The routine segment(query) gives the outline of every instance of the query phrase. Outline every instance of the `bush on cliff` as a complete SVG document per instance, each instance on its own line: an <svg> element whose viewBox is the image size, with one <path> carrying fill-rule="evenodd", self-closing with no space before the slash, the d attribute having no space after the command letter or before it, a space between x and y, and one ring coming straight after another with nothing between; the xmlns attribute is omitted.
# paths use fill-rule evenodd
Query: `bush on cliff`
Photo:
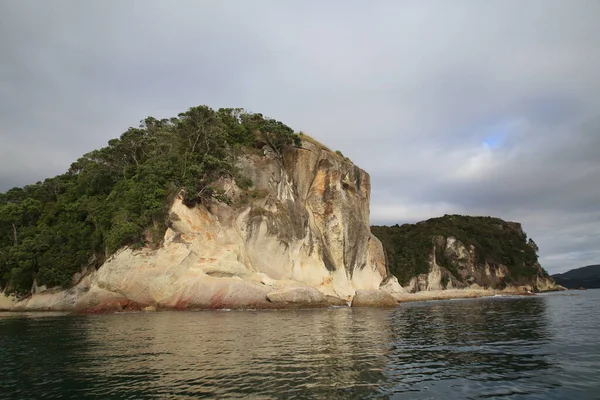
<svg viewBox="0 0 600 400"><path fill-rule="evenodd" d="M130 128L117 139L110 140L107 147L90 152L74 162L66 173L23 188L14 188L0 195L0 289L21 294L28 293L35 279L38 285L64 286L69 284L73 273L89 263L98 263L124 245L140 246L158 242L164 233L166 214L170 202L176 194L183 193L185 205L191 206L215 198L224 199L212 185L221 177L233 177L245 187L252 186L247 178L241 177L234 164L242 148L267 143L280 154L285 147L300 144L300 138L292 129L278 121L237 109L220 109L216 111L204 105L190 109L174 118L160 120L150 117L143 120L138 128Z"/></svg>
<svg viewBox="0 0 600 400"><path fill-rule="evenodd" d="M521 230L520 226L492 217L478 217L454 215L445 216L431 219L414 224L408 224L389 226L372 226L372 233L380 239L384 246L390 270L398 279L401 284L405 285L415 276L429 272L429 260L432 254L436 237L455 237L467 246L474 246L478 264L485 263L508 266L512 278L529 277L537 274L537 245ZM443 246L436 245L436 261L460 279L456 266L444 256Z"/></svg>

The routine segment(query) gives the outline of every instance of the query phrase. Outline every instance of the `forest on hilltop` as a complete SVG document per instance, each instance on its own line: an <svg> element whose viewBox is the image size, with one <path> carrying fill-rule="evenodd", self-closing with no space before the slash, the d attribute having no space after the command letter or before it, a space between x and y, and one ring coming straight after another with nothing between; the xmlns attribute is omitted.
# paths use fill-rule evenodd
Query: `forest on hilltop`
<svg viewBox="0 0 600 400"><path fill-rule="evenodd" d="M286 146L301 146L301 138L292 129L281 122L239 109L225 108L216 111L206 106L193 107L171 119L145 118L138 128L130 128L117 139L110 140L107 147L87 153L72 164L66 173L22 188L14 188L0 195L0 289L7 293L26 294L31 290L34 280L38 285L67 286L71 281L73 274L86 265L98 266L109 256L124 245L142 246L160 241L166 228L166 213L173 198L179 193L183 194L185 204L190 206L213 199L228 201L227 197L212 186L219 178L232 177L240 187L247 188L253 184L235 168L235 161L243 148L267 144L280 154Z"/></svg>
<svg viewBox="0 0 600 400"><path fill-rule="evenodd" d="M552 275L552 277L556 283L570 289L589 288L600 288L600 264L596 264L570 270L566 272Z"/></svg>
<svg viewBox="0 0 600 400"><path fill-rule="evenodd" d="M511 278L529 277L538 273L537 264L538 259L537 255L538 247L522 230L518 224L507 222L499 218L452 215L445 216L431 219L414 224L408 224L389 226L371 226L372 233L381 240L385 250L389 268L403 286L412 278L429 272L429 262L434 246L434 238L439 237L455 237L466 246L474 246L478 264L506 265L511 273ZM443 249L436 246L436 261L451 272L457 279L461 279L455 265L444 256Z"/></svg>

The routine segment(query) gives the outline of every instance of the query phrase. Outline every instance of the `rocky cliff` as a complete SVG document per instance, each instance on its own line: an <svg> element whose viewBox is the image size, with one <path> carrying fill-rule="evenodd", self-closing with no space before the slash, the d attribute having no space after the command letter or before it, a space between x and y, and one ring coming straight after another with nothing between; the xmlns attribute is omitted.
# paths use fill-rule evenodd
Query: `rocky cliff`
<svg viewBox="0 0 600 400"><path fill-rule="evenodd" d="M34 295L19 301L13 297L0 299L0 308L20 310L75 310L96 311L132 309L259 308L297 306L320 306L350 302L358 290L369 292L383 290L386 296L404 291L389 273L381 243L370 231L369 222L370 179L367 173L345 159L310 140L303 140L301 148L291 147L280 153L266 144L247 152L238 158L237 164L243 175L251 179L253 184L249 189L240 189L232 179L221 179L216 185L229 201L214 201L207 205L185 206L180 196L174 200L168 213L168 228L159 247L136 249L125 247L116 252L98 269L90 268L75 276L75 285L66 290L37 288Z"/></svg>
<svg viewBox="0 0 600 400"><path fill-rule="evenodd" d="M409 292L432 291L451 289L491 289L513 292L558 290L560 289L537 261L537 247L533 241L527 237L520 224L489 217L474 217L455 215L447 215L418 223L389 227L372 227L373 233L381 239L385 248L389 268L399 279L404 288Z"/></svg>

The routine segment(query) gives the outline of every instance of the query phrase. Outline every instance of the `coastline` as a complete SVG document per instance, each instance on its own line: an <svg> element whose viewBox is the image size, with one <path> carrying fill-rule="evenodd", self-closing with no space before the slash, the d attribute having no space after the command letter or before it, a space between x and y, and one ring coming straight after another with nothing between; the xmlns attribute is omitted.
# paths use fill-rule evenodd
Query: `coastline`
<svg viewBox="0 0 600 400"><path fill-rule="evenodd" d="M541 293L545 293L566 290L557 287L556 289L533 292L526 290L518 290L514 288L502 290L484 289L451 289L441 290L421 291L413 293L405 293L394 296L398 299L400 304L406 302L432 301L437 300L446 300L459 299L504 296L533 296Z"/></svg>
<svg viewBox="0 0 600 400"><path fill-rule="evenodd" d="M470 298L493 297L497 295L515 295L526 296L535 295L535 293L524 291L509 290L475 289L449 289L443 290L419 291L420 292L402 294L396 296L400 304L406 302L414 302L425 301L442 300L463 299Z"/></svg>
<svg viewBox="0 0 600 400"><path fill-rule="evenodd" d="M395 307L403 305L402 303L461 299L470 299L486 297L503 296L533 296L537 294L559 290L542 291L534 293L528 291L511 289L507 290L479 289L449 289L445 290L439 290L421 291L413 293L396 293L394 296L398 303ZM108 307L101 310L87 309L80 310L74 309L39 308L13 307L15 305L5 296L0 296L0 312L14 312L18 313L29 312L54 312L74 314L99 314L117 312L138 312L171 311L218 310L221 308L196 308L184 309L174 308L134 307ZM255 310L260 309L290 309L305 308L300 305L280 304L273 304L270 306L239 307L240 310L249 309ZM329 304L331 305L306 307L310 308L351 307L350 303L346 306L341 305ZM380 306L372 305L367 308L383 308Z"/></svg>

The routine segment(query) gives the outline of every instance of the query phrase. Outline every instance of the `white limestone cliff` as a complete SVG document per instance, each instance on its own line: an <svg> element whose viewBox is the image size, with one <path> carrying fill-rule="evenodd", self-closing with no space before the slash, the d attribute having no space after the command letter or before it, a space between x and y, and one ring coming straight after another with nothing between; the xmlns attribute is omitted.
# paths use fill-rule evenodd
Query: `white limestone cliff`
<svg viewBox="0 0 600 400"><path fill-rule="evenodd" d="M239 159L239 167L255 184L248 190L242 190L231 181L220 181L220 186L231 200L231 204L216 202L208 207L200 205L189 209L180 198L175 199L169 211L169 226L159 247L135 250L125 247L113 255L97 270L79 277L79 283L68 290L42 290L27 299L19 301L5 297L0 302L0 308L22 310L71 310L100 311L151 307L159 309L230 308L266 308L298 305L319 306L351 301L357 290L383 290L395 296L404 291L388 271L381 242L370 233L369 221L370 179L368 174L342 157L306 139L301 149L289 149L281 156L266 145L258 152L248 152Z"/></svg>
<svg viewBox="0 0 600 400"><path fill-rule="evenodd" d="M478 263L475 246L465 246L461 241L454 237L437 237L433 244L429 259L429 272L412 278L408 284L403 288L412 293L424 291L434 291L458 289L496 289L506 292L516 292L520 293L559 290L563 289L560 285L556 285L552 279L545 273L540 265L536 263L537 273L533 276L529 276L521 279L510 277L510 270L506 265L500 264ZM443 246L442 252L445 258L452 266L453 272L441 265L436 258L436 250L438 246ZM513 223L517 229L521 229L519 224Z"/></svg>

